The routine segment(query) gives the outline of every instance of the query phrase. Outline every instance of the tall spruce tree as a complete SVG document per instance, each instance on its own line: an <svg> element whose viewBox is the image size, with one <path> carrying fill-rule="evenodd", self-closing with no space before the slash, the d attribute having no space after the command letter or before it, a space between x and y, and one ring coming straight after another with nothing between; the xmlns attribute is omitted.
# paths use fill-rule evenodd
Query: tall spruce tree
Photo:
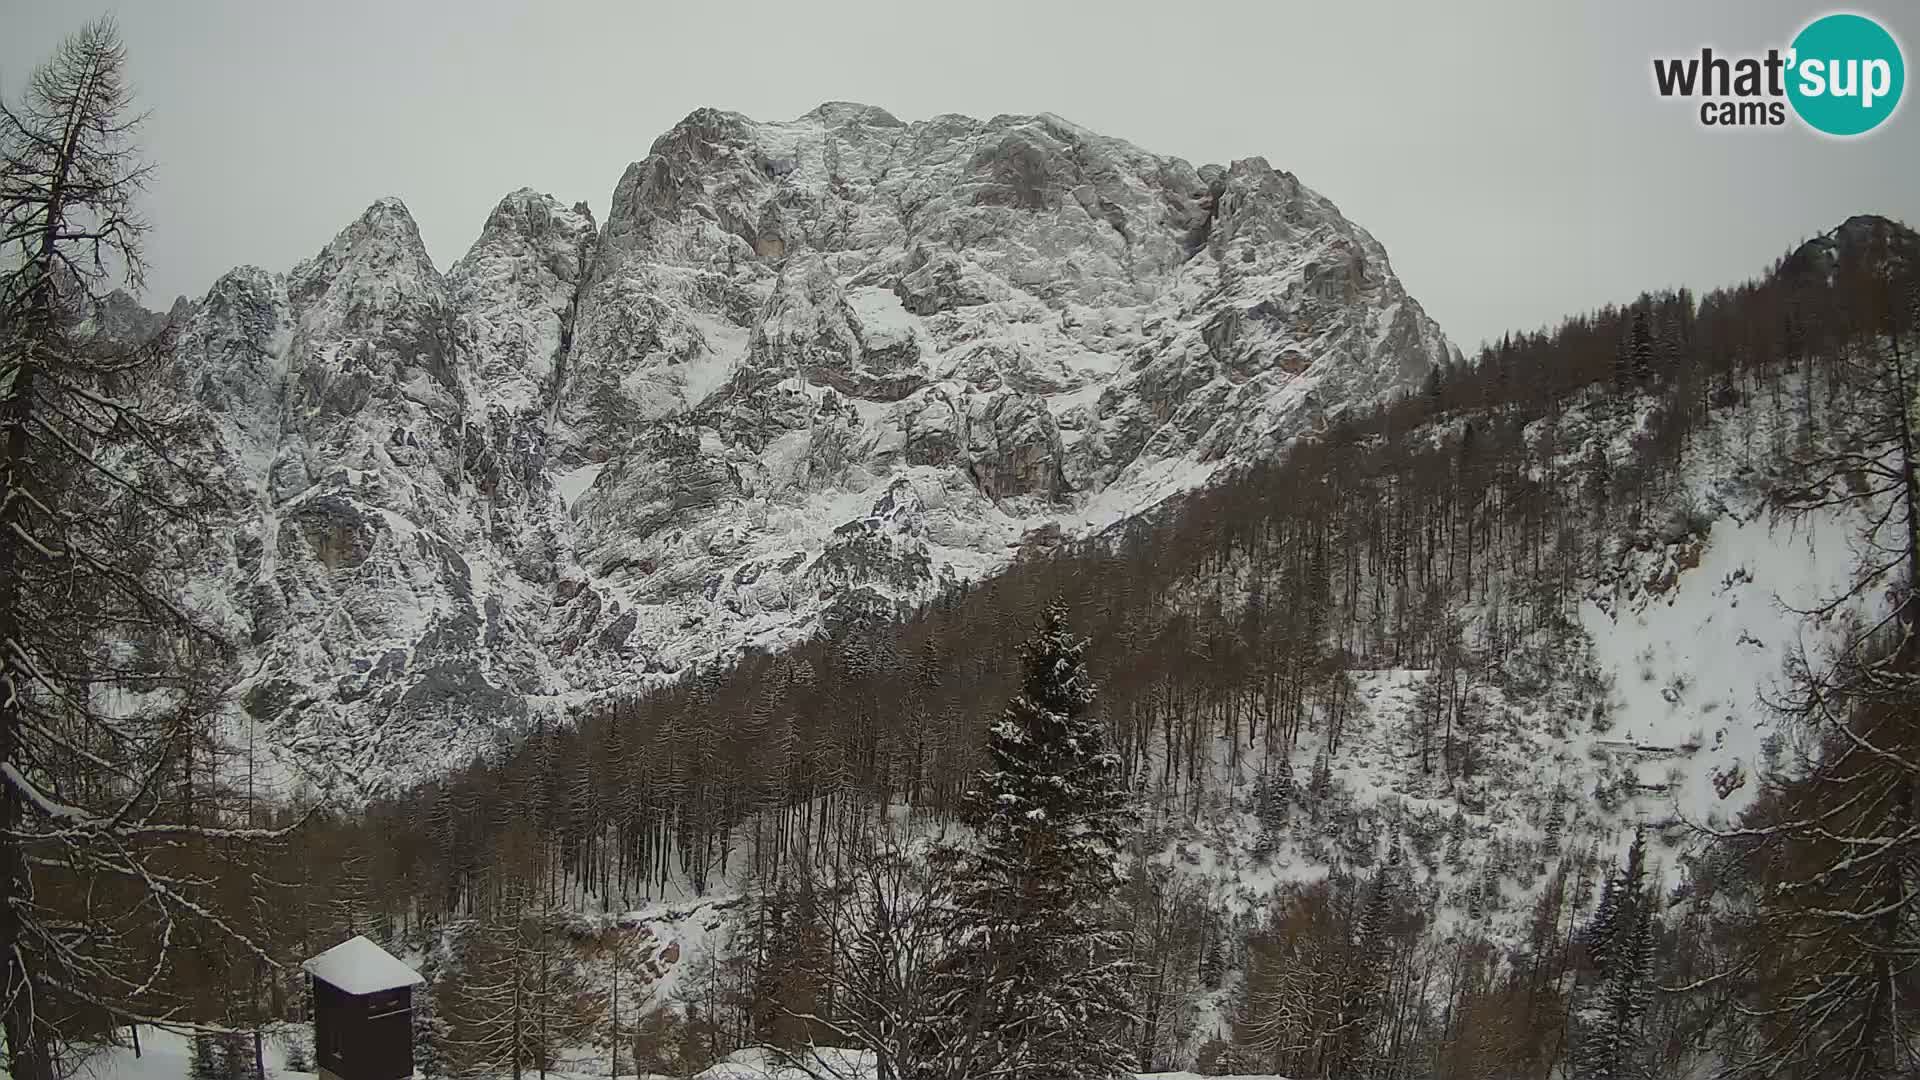
<svg viewBox="0 0 1920 1080"><path fill-rule="evenodd" d="M434 987L434 982L440 975L440 961L437 950L429 948L420 969L427 983L413 993L411 1017L415 1071L428 1080L436 1080L449 1074L444 1047L448 1034L448 1026L438 1009L439 996Z"/></svg>
<svg viewBox="0 0 1920 1080"><path fill-rule="evenodd" d="M1128 988L1127 936L1114 922L1114 902L1121 880L1115 865L1129 812L1119 757L1108 751L1103 726L1090 712L1095 689L1082 658L1086 643L1070 633L1063 605L1050 604L1037 634L1022 647L1023 685L989 733L989 764L965 795L963 819L978 835L973 850L949 853L945 863L953 885L949 951L936 966L932 1037L946 1052L927 1055L942 1071L968 1077L1011 1076L1041 1080L1109 1080L1132 1071L1125 1035L1133 1020Z"/></svg>
<svg viewBox="0 0 1920 1080"><path fill-rule="evenodd" d="M1379 1038L1380 1017L1386 998L1394 957L1393 926L1405 877L1404 850L1397 835L1390 844L1388 860L1375 874L1352 926L1350 943L1352 962L1348 965L1340 995L1340 1034L1334 1049L1331 1076L1338 1078L1369 1076L1374 1070Z"/></svg>
<svg viewBox="0 0 1920 1080"><path fill-rule="evenodd" d="M1641 1025L1653 992L1654 892L1646 877L1644 832L1637 829L1624 867L1609 879L1585 937L1594 974L1579 1008L1582 1031L1573 1075L1579 1080L1634 1080L1647 1075Z"/></svg>
<svg viewBox="0 0 1920 1080"><path fill-rule="evenodd" d="M1643 383L1648 381L1654 373L1656 348L1650 317L1650 301L1644 301L1635 308L1631 319L1630 336L1630 357L1632 378Z"/></svg>
<svg viewBox="0 0 1920 1080"><path fill-rule="evenodd" d="M226 1080L221 1067L216 1036L209 1033L197 1033L192 1036L187 1074L188 1080Z"/></svg>

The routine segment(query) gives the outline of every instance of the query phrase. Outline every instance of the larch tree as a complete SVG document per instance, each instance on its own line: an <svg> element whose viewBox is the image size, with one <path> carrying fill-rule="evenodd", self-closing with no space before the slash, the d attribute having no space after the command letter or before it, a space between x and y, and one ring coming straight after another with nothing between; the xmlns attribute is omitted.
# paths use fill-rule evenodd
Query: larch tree
<svg viewBox="0 0 1920 1080"><path fill-rule="evenodd" d="M278 834L189 819L173 789L179 757L209 718L190 704L189 674L168 663L169 643L191 638L228 653L219 628L182 601L181 573L207 530L213 495L174 454L177 417L157 345L109 341L98 318L113 280L140 282L142 222L135 203L150 173L132 140L140 123L126 78L126 53L113 22L101 19L72 34L30 78L20 99L0 103L0 957L0 1025L15 1080L49 1080L66 1047L108 1025L178 1017L168 997L171 962L188 926L246 944L244 932L203 897L214 875L182 858L185 837L219 838L224 849ZM259 948L248 948L262 962L279 966Z"/></svg>
<svg viewBox="0 0 1920 1080"><path fill-rule="evenodd" d="M821 970L820 999L832 998L840 1007L831 1014L809 1002L774 1002L782 1015L805 1026L809 1036L803 1043L770 1046L778 1064L816 1080L855 1080L862 1074L885 1080L941 1075L946 1061L922 1059L931 1047L929 1026L935 1022L936 958L940 956L948 906L944 880L928 871L924 855L907 828L890 821L854 841L840 866L811 865L800 871L812 879L811 888L819 895L846 895L847 902L823 906L826 953L842 960ZM815 1034L836 1046L862 1049L873 1055L870 1068L853 1060L816 1052Z"/></svg>

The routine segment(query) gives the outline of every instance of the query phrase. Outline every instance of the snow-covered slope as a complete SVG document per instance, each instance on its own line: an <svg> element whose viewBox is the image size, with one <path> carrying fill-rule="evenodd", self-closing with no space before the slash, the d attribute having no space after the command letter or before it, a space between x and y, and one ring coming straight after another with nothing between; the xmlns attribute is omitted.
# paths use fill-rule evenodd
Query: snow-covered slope
<svg viewBox="0 0 1920 1080"><path fill-rule="evenodd" d="M620 180L606 224L527 189L505 197L466 256L442 276L399 200L381 199L315 257L283 275L247 267L228 273L186 317L181 376L213 422L208 454L241 509L209 557L209 585L254 650L238 699L272 742L323 751L311 756L367 788L432 772L543 716L752 647L781 648L850 609L889 611L1005 565L1026 541L1098 530L1325 421L1411 387L1452 348L1395 279L1381 246L1322 197L1257 158L1196 168L1045 115L900 121L872 106L828 104L785 124L701 109L663 136Z"/></svg>
<svg viewBox="0 0 1920 1080"><path fill-rule="evenodd" d="M1200 889L1214 909L1252 917L1283 883L1316 880L1339 868L1366 873L1402 845L1410 878L1445 929L1462 925L1493 941L1524 942L1535 901L1559 853L1596 849L1603 862L1617 861L1638 825L1648 829L1656 874L1677 885L1685 855L1700 851L1710 830L1728 827L1755 796L1763 770L1792 770L1799 734L1772 706L1787 697L1787 660L1797 649L1816 659L1841 642L1850 615L1871 623L1887 613L1883 589L1853 590L1863 539L1878 519L1869 507L1832 507L1791 518L1775 514L1746 447L1766 445L1790 419L1754 406L1700 429L1668 503L1649 509L1656 527L1605 540L1601 573L1582 583L1576 629L1560 643L1559 676L1538 683L1511 672L1472 674L1466 699L1475 764L1471 780L1439 780L1420 769L1417 735L1426 723L1419 692L1435 672L1399 669L1351 671L1358 714L1348 718L1323 799L1298 798L1284 827L1270 830L1259 818L1256 776L1272 767L1249 749L1235 768L1217 753L1206 806L1149 820L1147 834L1157 859ZM1556 440L1563 465L1584 460L1598 443L1622 466L1647 414L1620 423L1616 398L1598 389L1560 420ZM1290 752L1294 782L1305 789L1324 746L1324 725ZM1468 638L1479 633L1487 609L1461 610ZM1810 619L1805 612L1854 592L1828 619ZM1788 376L1782 393L1800 393L1797 379Z"/></svg>

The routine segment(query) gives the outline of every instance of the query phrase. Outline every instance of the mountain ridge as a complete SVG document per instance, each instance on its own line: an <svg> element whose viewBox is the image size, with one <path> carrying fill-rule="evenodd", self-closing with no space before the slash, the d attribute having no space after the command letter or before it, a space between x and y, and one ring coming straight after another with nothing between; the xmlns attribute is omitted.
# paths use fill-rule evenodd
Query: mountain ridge
<svg viewBox="0 0 1920 1080"><path fill-rule="evenodd" d="M702 108L662 135L620 179L606 221L525 187L500 200L470 250L443 272L432 263L403 200L386 196L286 275L237 267L188 310L178 353L181 376L218 431L205 448L243 507L210 586L259 671L238 688L251 719L289 747L323 745L370 785L423 774L604 693L638 689L748 648L781 649L847 613L895 614L1002 566L1026 544L1089 534L1340 415L1404 393L1459 354L1395 279L1382 247L1325 199L1258 157L1196 168L1047 115L900 121L876 107L831 102L784 123Z"/></svg>

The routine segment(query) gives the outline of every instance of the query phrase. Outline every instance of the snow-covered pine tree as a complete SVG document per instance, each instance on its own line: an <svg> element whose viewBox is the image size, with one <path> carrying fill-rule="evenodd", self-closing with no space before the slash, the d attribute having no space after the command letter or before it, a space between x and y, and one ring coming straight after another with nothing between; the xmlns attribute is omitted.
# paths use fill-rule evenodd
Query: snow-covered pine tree
<svg viewBox="0 0 1920 1080"><path fill-rule="evenodd" d="M1318 823L1324 808L1323 804L1331 792L1332 783L1330 758L1327 750L1324 746L1315 760L1311 774L1308 792L1313 820Z"/></svg>
<svg viewBox="0 0 1920 1080"><path fill-rule="evenodd" d="M448 1035L448 1025L439 1012L435 982L440 975L441 965L437 949L429 948L420 969L420 974L427 980L426 984L414 992L412 999L413 1057L416 1072L429 1080L436 1080L449 1074L444 1045Z"/></svg>
<svg viewBox="0 0 1920 1080"><path fill-rule="evenodd" d="M1251 849L1255 857L1263 861L1270 859L1278 847L1288 819L1290 806L1295 797L1291 767L1284 749L1277 751L1254 779L1252 794L1252 811L1259 826Z"/></svg>
<svg viewBox="0 0 1920 1080"><path fill-rule="evenodd" d="M1377 1030L1393 962L1392 928L1405 879L1404 850L1397 835L1389 846L1388 861L1375 872L1351 931L1351 954L1354 962L1349 966L1340 999L1340 1037L1337 1043L1334 1076L1365 1076L1376 1049Z"/></svg>
<svg viewBox="0 0 1920 1080"><path fill-rule="evenodd" d="M225 1080L221 1072L218 1060L218 1050L214 1035L205 1033L197 1033L192 1038L188 1070L188 1080Z"/></svg>
<svg viewBox="0 0 1920 1080"><path fill-rule="evenodd" d="M1581 1031L1573 1075L1576 1080L1637 1080L1644 1075L1641 1023L1651 999L1654 937L1653 916L1654 894L1646 875L1644 831L1636 830L1625 867L1606 881L1599 906L1584 936L1595 973L1579 1005Z"/></svg>
<svg viewBox="0 0 1920 1080"><path fill-rule="evenodd" d="M254 1080L254 1058L251 1041L245 1033L231 1030L214 1037L214 1066L219 1080Z"/></svg>
<svg viewBox="0 0 1920 1080"><path fill-rule="evenodd" d="M1254 812L1265 833L1274 834L1284 829L1294 792L1291 766L1283 751L1274 764L1259 774L1254 785Z"/></svg>
<svg viewBox="0 0 1920 1080"><path fill-rule="evenodd" d="M1567 821L1567 793L1563 784L1556 783L1552 791L1548 807L1548 814L1544 830L1548 856L1558 854L1562 849Z"/></svg>
<svg viewBox="0 0 1920 1080"><path fill-rule="evenodd" d="M1600 893L1593 915L1580 934L1589 959L1596 970L1604 970L1608 951L1612 943L1619 914L1618 908L1617 879L1614 874L1608 874L1602 884Z"/></svg>
<svg viewBox="0 0 1920 1080"><path fill-rule="evenodd" d="M1631 373L1634 380L1644 382L1651 378L1655 368L1655 337L1651 324L1647 301L1635 307L1631 321L1630 338Z"/></svg>
<svg viewBox="0 0 1920 1080"><path fill-rule="evenodd" d="M297 1032L283 1038L283 1067L287 1072L311 1072L311 1035L304 1032ZM418 1009L421 995L417 993L413 1000ZM427 1074L430 1080L440 1074Z"/></svg>
<svg viewBox="0 0 1920 1080"><path fill-rule="evenodd" d="M1082 657L1086 643L1069 632L1063 605L1049 605L1038 633L1022 647L1023 685L989 733L988 766L965 796L963 818L978 836L972 850L948 852L944 859L953 897L948 953L935 965L931 1040L941 1045L922 1057L943 1075L974 1077L1017 1076L1025 1080L1110 1080L1132 1071L1125 1035L1133 1019L1128 990L1127 935L1113 922L1113 904L1120 882L1115 863L1130 813L1118 756L1108 751L1102 724L1089 712L1095 689Z"/></svg>
<svg viewBox="0 0 1920 1080"><path fill-rule="evenodd" d="M1279 814L1283 819L1297 797L1297 787L1290 754L1283 752L1277 755L1277 760L1273 767L1274 795L1277 801Z"/></svg>

